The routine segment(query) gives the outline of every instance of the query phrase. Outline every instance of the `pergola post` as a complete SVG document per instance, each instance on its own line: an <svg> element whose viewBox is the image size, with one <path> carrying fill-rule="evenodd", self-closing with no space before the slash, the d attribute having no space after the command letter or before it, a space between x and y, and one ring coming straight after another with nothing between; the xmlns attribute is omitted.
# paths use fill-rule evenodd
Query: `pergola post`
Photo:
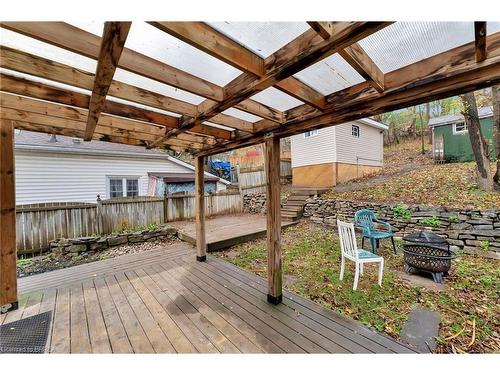
<svg viewBox="0 0 500 375"><path fill-rule="evenodd" d="M197 254L196 259L199 261L206 261L206 244L205 221L205 204L204 200L205 192L204 167L204 156L199 156L195 158L195 199L196 221L196 242Z"/></svg>
<svg viewBox="0 0 500 375"><path fill-rule="evenodd" d="M16 226L15 183L14 143L13 122L9 120L1 119L0 122L0 312L4 313L18 308L17 295L17 287L16 264L17 257L16 250Z"/></svg>
<svg viewBox="0 0 500 375"><path fill-rule="evenodd" d="M265 138L265 169L266 173L267 213L267 256L268 278L268 290L267 301L275 305L282 302L282 269L281 246L281 213L280 190L280 139L272 135Z"/></svg>

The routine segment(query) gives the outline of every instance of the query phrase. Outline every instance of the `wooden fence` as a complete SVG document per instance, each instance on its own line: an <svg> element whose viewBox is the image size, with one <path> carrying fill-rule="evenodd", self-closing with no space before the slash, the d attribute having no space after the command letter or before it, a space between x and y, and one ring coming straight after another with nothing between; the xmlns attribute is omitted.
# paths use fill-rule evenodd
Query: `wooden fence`
<svg viewBox="0 0 500 375"><path fill-rule="evenodd" d="M240 190L242 195L254 193L265 192L266 179L265 171L263 166L247 168L238 168L238 181ZM291 160L280 160L280 172L281 180L285 181L291 178L292 174L291 167Z"/></svg>
<svg viewBox="0 0 500 375"><path fill-rule="evenodd" d="M126 228L135 228L152 224L161 224L172 221L195 218L194 195L190 194L174 195L162 197L141 197L99 200L95 204L87 203L47 203L16 206L16 233L18 254L30 254L44 251L49 247L50 241L60 238L73 238L90 236L98 234L107 234ZM210 216L243 212L242 196L237 192L222 192L205 195L206 215Z"/></svg>

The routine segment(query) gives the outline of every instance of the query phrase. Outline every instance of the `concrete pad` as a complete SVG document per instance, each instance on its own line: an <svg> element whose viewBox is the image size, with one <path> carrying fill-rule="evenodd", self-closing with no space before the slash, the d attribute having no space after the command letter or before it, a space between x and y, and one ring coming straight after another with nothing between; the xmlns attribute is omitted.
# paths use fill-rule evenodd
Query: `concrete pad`
<svg viewBox="0 0 500 375"><path fill-rule="evenodd" d="M438 334L440 319L440 313L421 307L413 306L407 321L401 332L401 341L419 350L420 352L427 353L433 352L436 348L436 338Z"/></svg>
<svg viewBox="0 0 500 375"><path fill-rule="evenodd" d="M418 274L409 274L402 271L398 271L397 273L400 278L405 281L412 286L417 286L425 288L428 290L440 292L448 290L446 284L435 283L432 278L423 276Z"/></svg>

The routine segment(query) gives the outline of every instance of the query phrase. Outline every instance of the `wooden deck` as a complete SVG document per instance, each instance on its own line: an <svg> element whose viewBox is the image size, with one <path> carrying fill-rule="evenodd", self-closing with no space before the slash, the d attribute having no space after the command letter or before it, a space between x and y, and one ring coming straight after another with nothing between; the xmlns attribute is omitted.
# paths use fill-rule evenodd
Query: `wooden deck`
<svg viewBox="0 0 500 375"><path fill-rule="evenodd" d="M266 236L267 226L265 216L250 214L236 214L232 215L223 215L205 219L206 231L206 237L207 251L210 252L228 248L232 246ZM179 231L179 235L183 240L195 245L196 241L196 229L194 221L179 221L170 223ZM284 228L297 223L288 221L282 223L281 227Z"/></svg>
<svg viewBox="0 0 500 375"><path fill-rule="evenodd" d="M46 311L53 311L53 322L46 352L55 353L295 353L412 353L411 349L390 338L378 334L353 321L289 292L285 292L283 304L276 306L266 303L266 281L219 259L209 256L206 263L196 262L193 249L187 244L183 243L168 248L129 255L19 279L20 295L20 309L0 316L0 325Z"/></svg>

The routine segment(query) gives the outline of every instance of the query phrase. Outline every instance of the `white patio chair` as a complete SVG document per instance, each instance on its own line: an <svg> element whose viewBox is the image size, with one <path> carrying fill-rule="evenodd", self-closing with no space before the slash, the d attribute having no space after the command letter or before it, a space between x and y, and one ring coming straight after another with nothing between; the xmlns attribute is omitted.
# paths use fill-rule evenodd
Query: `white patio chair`
<svg viewBox="0 0 500 375"><path fill-rule="evenodd" d="M382 281L384 258L366 250L358 248L355 235L354 225L351 223L343 222L337 219L337 224L339 233L342 257L341 260L340 281L343 279L345 264L345 258L355 262L355 273L353 290L356 290L358 285L359 275L363 276L363 263L379 263L378 278L378 283L381 287Z"/></svg>

